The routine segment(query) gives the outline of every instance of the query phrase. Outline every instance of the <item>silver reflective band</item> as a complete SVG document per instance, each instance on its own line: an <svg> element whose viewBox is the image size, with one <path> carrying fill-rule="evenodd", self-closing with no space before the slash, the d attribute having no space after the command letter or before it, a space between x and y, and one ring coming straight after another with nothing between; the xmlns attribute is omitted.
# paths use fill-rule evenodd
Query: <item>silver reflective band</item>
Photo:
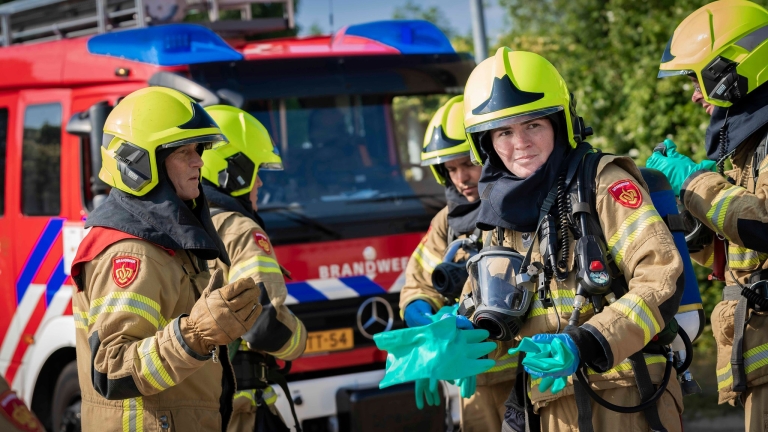
<svg viewBox="0 0 768 432"><path fill-rule="evenodd" d="M553 114L564 110L562 106L556 106L520 114L516 114L511 116L482 123L466 128L466 133L473 133L497 129L501 127L525 122Z"/></svg>
<svg viewBox="0 0 768 432"><path fill-rule="evenodd" d="M470 152L468 151L458 153L449 155L439 156L421 161L421 166L429 166L438 164L446 162L452 160L470 156Z"/></svg>

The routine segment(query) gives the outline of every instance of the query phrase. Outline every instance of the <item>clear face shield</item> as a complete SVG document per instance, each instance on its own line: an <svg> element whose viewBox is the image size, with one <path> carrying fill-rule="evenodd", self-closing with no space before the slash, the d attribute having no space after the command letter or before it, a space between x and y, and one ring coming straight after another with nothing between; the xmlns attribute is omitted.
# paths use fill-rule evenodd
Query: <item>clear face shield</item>
<svg viewBox="0 0 768 432"><path fill-rule="evenodd" d="M505 341L511 340L519 333L533 298L534 292L534 284L527 272L519 272L524 260L524 256L507 247L494 246L485 248L469 260L467 265L475 310L472 322L478 327L488 330L490 334L490 339Z"/></svg>

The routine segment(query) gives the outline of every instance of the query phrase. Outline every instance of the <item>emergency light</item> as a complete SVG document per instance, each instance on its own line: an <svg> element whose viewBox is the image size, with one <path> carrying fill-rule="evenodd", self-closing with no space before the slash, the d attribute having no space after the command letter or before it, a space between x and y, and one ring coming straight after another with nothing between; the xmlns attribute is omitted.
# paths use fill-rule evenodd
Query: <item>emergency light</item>
<svg viewBox="0 0 768 432"><path fill-rule="evenodd" d="M243 56L212 31L202 26L190 24L171 24L102 34L92 37L87 44L89 53L117 57L160 66L173 66L222 61L235 61L242 60Z"/></svg>
<svg viewBox="0 0 768 432"><path fill-rule="evenodd" d="M430 22L422 20L388 20L348 26L345 30L339 31L345 35L363 37L392 47L404 54L455 54L455 51L445 34Z"/></svg>

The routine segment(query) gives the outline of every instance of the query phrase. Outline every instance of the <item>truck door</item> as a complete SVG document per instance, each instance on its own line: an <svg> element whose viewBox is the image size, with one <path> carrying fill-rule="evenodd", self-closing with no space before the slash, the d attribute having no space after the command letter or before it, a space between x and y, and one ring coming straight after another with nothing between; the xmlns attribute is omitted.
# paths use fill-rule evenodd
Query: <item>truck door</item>
<svg viewBox="0 0 768 432"><path fill-rule="evenodd" d="M62 177L62 168L75 162L62 149L63 123L69 112L69 90L35 90L20 92L17 105L18 114L14 120L14 138L8 150L8 196L6 200L5 228L11 230L13 267L9 298L17 304L9 330L3 342L2 360L10 363L4 375L15 388L24 388L23 375L20 370L25 364L25 354L31 353L36 334L48 317L61 315L69 305L71 290L61 289L67 277L64 271L62 255L63 250L61 232L67 212L65 193L79 189L78 177Z"/></svg>
<svg viewBox="0 0 768 432"><path fill-rule="evenodd" d="M8 333L17 305L13 274L13 253L12 240L6 202L8 198L7 189L8 183L7 179L11 178L7 168L7 153L12 145L15 129L17 114L16 106L17 100L16 94L10 94L0 95L0 333L3 337L0 341L0 375L5 375L12 354L10 344L5 344L10 337Z"/></svg>

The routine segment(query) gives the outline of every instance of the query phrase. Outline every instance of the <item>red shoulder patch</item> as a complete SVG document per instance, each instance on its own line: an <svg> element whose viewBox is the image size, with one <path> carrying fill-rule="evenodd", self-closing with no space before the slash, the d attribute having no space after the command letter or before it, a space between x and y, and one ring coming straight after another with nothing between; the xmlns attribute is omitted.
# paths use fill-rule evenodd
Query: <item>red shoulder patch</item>
<svg viewBox="0 0 768 432"><path fill-rule="evenodd" d="M138 258L129 256L121 256L113 258L113 265L112 274L113 280L118 287L124 288L131 284L135 280L140 268L140 261Z"/></svg>
<svg viewBox="0 0 768 432"><path fill-rule="evenodd" d="M624 180L620 180L609 186L608 190L611 195L617 202L623 206L634 209L639 207L643 201L642 195L637 185L631 180L626 179Z"/></svg>
<svg viewBox="0 0 768 432"><path fill-rule="evenodd" d="M271 252L271 245L266 235L260 232L254 232L253 236L256 243L265 253L270 254Z"/></svg>
<svg viewBox="0 0 768 432"><path fill-rule="evenodd" d="M21 431L28 432L44 432L44 429L39 421L23 402L16 395L14 391L8 390L0 394L0 415Z"/></svg>

